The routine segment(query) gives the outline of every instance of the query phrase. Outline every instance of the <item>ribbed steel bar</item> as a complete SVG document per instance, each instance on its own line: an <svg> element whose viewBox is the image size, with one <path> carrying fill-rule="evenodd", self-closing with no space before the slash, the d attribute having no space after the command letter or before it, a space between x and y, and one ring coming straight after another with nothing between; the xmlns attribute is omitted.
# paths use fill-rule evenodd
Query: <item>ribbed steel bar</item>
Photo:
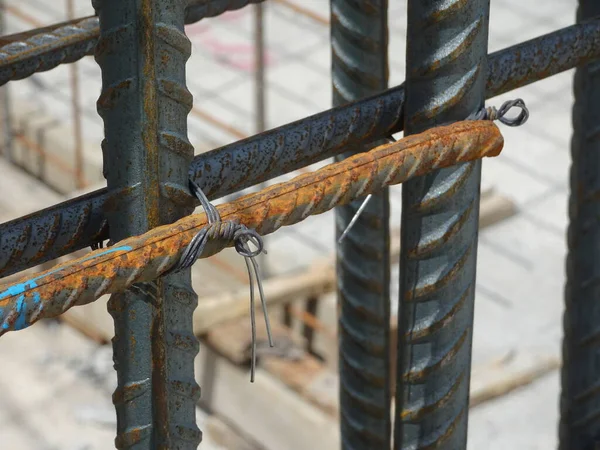
<svg viewBox="0 0 600 450"><path fill-rule="evenodd" d="M0 41L0 86L11 80L19 80L30 76L35 73L50 70L62 64L75 62L83 57L92 53L98 38L98 19L94 17L89 17L59 25L29 32L13 38L9 37Z"/></svg>
<svg viewBox="0 0 600 450"><path fill-rule="evenodd" d="M337 247L336 256L339 335L340 423L341 449L391 449L391 405L389 356L390 318L389 192L387 188L374 194L354 226ZM386 89L388 80L388 0L331 0L331 33L333 106L339 106L374 95ZM365 199L360 198L344 206L336 208L336 237L340 237ZM349 152L336 157L338 161L369 148L357 145Z"/></svg>
<svg viewBox="0 0 600 450"><path fill-rule="evenodd" d="M106 207L111 239L115 241L143 233L162 224L168 224L193 211L194 204L188 188L188 172L194 150L187 138L187 116L192 106L192 97L185 85L185 64L191 53L191 45L184 31L185 0L103 0L96 5L100 20L100 39L96 48L96 58L102 69L103 88L98 103L98 111L104 120L106 138L103 147L109 196ZM202 437L196 424L195 411L200 392L194 377L194 359L198 351L198 343L193 332L192 316L198 299L191 286L191 271L185 270L159 279L136 284L129 290L113 294L107 305L115 322L114 357L118 383L113 399L117 412L117 449L152 449L159 448L196 449Z"/></svg>
<svg viewBox="0 0 600 450"><path fill-rule="evenodd" d="M215 17L229 11L240 9L250 4L262 3L265 0L187 0L187 5L185 19L185 23L187 24L196 22L204 18Z"/></svg>
<svg viewBox="0 0 600 450"><path fill-rule="evenodd" d="M577 69L574 80L573 135L571 144L572 164L570 173L569 226L568 230L567 279L565 291L565 299L562 378L562 386L560 406L559 450L596 449L600 443L600 342L598 338L600 334L600 292L597 287L600 276L600 225L598 221L600 206L598 195L600 188L600 59ZM600 3L593 0L580 0L577 15L578 22L600 15Z"/></svg>
<svg viewBox="0 0 600 450"><path fill-rule="evenodd" d="M10 36L0 38L0 86L11 80L17 80L29 77L35 73L46 71L54 68L62 64L71 63L93 53L99 34L98 17L86 17ZM185 20L187 24L196 22L204 18L217 16L225 12L241 8L249 4L258 3L264 0L186 0L187 5Z"/></svg>
<svg viewBox="0 0 600 450"><path fill-rule="evenodd" d="M575 67L595 58L598 52L598 43L600 39L600 20L593 20L586 24L578 24L520 44L507 50L500 51L490 56L491 73L496 73L495 77L490 77L487 88L488 96L497 95ZM26 78L34 73L52 69L59 65L76 61L92 53L98 37L98 27L97 18L89 17L8 37L0 38L0 86L10 80ZM263 0L190 0L186 15L186 23L193 23L205 17L212 17L227 11L241 8L250 3L257 3Z"/></svg>
<svg viewBox="0 0 600 450"><path fill-rule="evenodd" d="M346 159L311 173L303 174L288 182L278 184L218 207L222 220L240 223L264 235L274 232L281 227L295 224L309 216L319 214L390 185L397 184L439 168L488 156L496 156L502 151L503 139L497 126L487 121L467 121L427 131ZM206 214L196 214L182 219L173 224L158 227L140 236L126 239L107 249L97 250L84 257L59 265L48 271L0 287L0 335L12 330L20 330L41 319L54 317L74 306L88 303L107 293L121 291L135 284L150 282L177 264L183 250L200 229L207 226ZM208 257L233 243L213 240L206 247L202 257Z"/></svg>
<svg viewBox="0 0 600 450"><path fill-rule="evenodd" d="M402 203L399 310L398 315L398 344L394 447L398 449L466 449L474 299L478 229L481 160L433 172L403 184ZM409 0L408 5L405 134L413 134L440 124L464 119L483 106L485 98L489 9L489 0Z"/></svg>
<svg viewBox="0 0 600 450"><path fill-rule="evenodd" d="M351 151L353 146L361 146L403 130L404 87L401 85L369 98L317 114L195 157L189 173L205 191L210 199L221 197L338 154ZM92 193L0 225L0 276L6 276L86 247L99 240L108 238L108 230L104 217L103 206L106 201L106 189L101 189ZM488 98L551 76L600 57L600 18L584 24L579 24L494 53L489 57Z"/></svg>

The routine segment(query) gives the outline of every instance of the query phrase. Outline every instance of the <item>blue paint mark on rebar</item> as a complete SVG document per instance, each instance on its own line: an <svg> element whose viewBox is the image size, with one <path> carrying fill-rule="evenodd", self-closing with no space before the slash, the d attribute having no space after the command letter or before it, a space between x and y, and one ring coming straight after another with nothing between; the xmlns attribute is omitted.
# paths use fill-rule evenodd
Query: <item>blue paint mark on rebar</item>
<svg viewBox="0 0 600 450"><path fill-rule="evenodd" d="M36 307L39 305L39 310L42 311L44 306L42 303L40 306L41 301L41 297L39 293L40 292L34 292L34 298L33 300Z"/></svg>
<svg viewBox="0 0 600 450"><path fill-rule="evenodd" d="M56 269L26 281L9 287L4 291L0 293L0 300L8 297L19 296L15 306L18 316L14 325L14 330L20 330L30 325L27 320L27 316L26 291L38 287L37 281L45 277L54 274L62 269ZM108 248L105 251L91 255L80 261L82 262L108 254L120 251L130 251L133 247L127 246ZM33 307L36 308L39 304L40 310L43 309L43 304L40 306L41 300L40 292L33 292ZM8 322L3 322L2 327L6 331L10 326ZM4 318L4 308L0 308L0 318Z"/></svg>
<svg viewBox="0 0 600 450"><path fill-rule="evenodd" d="M14 330L18 331L27 327L27 319L26 315L27 309L25 303L25 295L21 294L17 300L16 309L18 316L15 322L14 326Z"/></svg>
<svg viewBox="0 0 600 450"><path fill-rule="evenodd" d="M23 293L27 290L37 287L37 281L45 277L54 274L62 269L56 269L49 272L33 278L22 283L11 286L0 294L0 300L7 297L19 295ZM119 251L129 251L133 249L129 246L120 246L122 247L111 248L104 251L100 253L91 255L80 262L82 262L105 255L111 253Z"/></svg>
<svg viewBox="0 0 600 450"><path fill-rule="evenodd" d="M32 288L38 286L35 282L36 278L34 278L23 283L19 283L15 285L11 286L0 294L0 300L7 297L19 295L25 292L27 289Z"/></svg>

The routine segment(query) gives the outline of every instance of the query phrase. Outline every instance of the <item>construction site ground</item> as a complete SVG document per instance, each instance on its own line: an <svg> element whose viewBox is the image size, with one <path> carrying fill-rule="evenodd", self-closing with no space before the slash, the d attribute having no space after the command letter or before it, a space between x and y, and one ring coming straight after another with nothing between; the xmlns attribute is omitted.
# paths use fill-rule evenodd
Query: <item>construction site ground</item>
<svg viewBox="0 0 600 450"><path fill-rule="evenodd" d="M508 364L530 366L538 361L555 361L560 357L565 264L573 70L488 101L497 107L505 100L523 97L531 112L529 123L519 128L500 127L506 139L502 156L484 161L483 186L513 200L518 213L481 231L479 238L473 358L474 367ZM100 345L63 324L52 320L0 338L0 448L92 450L113 448L115 418L110 397L115 384L110 345ZM189 134L198 154L255 133L254 100L252 10L247 8L186 27L194 51L188 65L188 86L194 97L195 112L189 117ZM266 0L265 19L266 28L267 128L272 128L329 108L331 104L329 30L328 25L329 5L327 0L293 0L314 15L299 14L277 0ZM557 363L546 375L499 398L480 404L469 413L469 449L546 449L556 447L559 404L559 369ZM491 0L490 53L574 23L576 0ZM271 277L290 273L334 252L333 212L310 219L267 238L266 270ZM10 96L16 116L22 104L55 118L59 127L71 127L69 67L65 66L10 84ZM0 220L6 221L60 201L65 196L0 160L0 189L7 194L0 198ZM80 61L82 119L90 178L95 185L103 179L98 165L103 126L95 105L101 89L100 71L92 56ZM66 20L63 2L54 0L9 0L8 33ZM390 87L403 82L405 65L406 0L390 0ZM229 425L199 410L199 420L205 439L201 449L252 448L252 430L231 431ZM194 283L205 297L225 288L196 270ZM401 187L391 188L392 230L400 227ZM89 0L77 0L77 17L93 14ZM393 297L397 306L398 264L393 267ZM72 154L71 136L64 134L65 155ZM226 257L223 264L238 264L235 258ZM261 416L262 411L247 411L249 415ZM254 386L248 383L242 389L252 390Z"/></svg>

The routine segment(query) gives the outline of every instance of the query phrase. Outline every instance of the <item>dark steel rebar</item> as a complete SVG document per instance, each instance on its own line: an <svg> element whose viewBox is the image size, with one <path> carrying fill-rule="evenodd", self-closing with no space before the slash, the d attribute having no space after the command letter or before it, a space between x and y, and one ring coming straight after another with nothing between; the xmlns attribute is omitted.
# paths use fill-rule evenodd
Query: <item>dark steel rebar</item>
<svg viewBox="0 0 600 450"><path fill-rule="evenodd" d="M400 298L398 316L398 344L394 445L398 449L466 449L475 280L477 247L481 160L433 172L403 184L402 195ZM405 134L413 134L440 124L463 119L480 110L485 100L485 84L487 77L487 56L489 0L409 0L408 7Z"/></svg>
<svg viewBox="0 0 600 450"><path fill-rule="evenodd" d="M221 236L221 228L228 229L231 222L240 223L264 236L282 227L298 223L310 215L319 214L390 185L397 184L439 168L488 156L496 156L502 151L503 139L498 128L488 121L467 121L427 131L346 159L311 173L303 174L288 182L278 184L218 207L223 222L209 231L212 236ZM107 249L99 249L84 257L61 264L48 271L0 287L0 335L12 330L20 330L41 319L55 317L73 306L86 304L107 293L119 292L135 284L150 283L179 263L183 251L198 232L209 224L205 213L186 217L173 224L158 227L140 236L126 239ZM230 241L210 240L200 257L208 257L234 243Z"/></svg>
<svg viewBox="0 0 600 450"><path fill-rule="evenodd" d="M250 4L262 3L265 0L187 0L187 5L185 17L185 23L188 24L196 22L204 18L215 17L226 12L240 9Z"/></svg>
<svg viewBox="0 0 600 450"><path fill-rule="evenodd" d="M81 108L79 84L79 73L77 64L71 64L70 69L71 99L73 133L74 157L75 181L76 187L79 191L85 187L83 142ZM74 16L74 0L66 0L67 16L72 20Z"/></svg>
<svg viewBox="0 0 600 450"><path fill-rule="evenodd" d="M386 188L374 194L344 241L337 244L337 287L339 314L339 328L340 425L342 449L389 449L391 445L391 405L389 356L390 314L389 190ZM378 93L387 89L388 75L388 0L331 0L331 33L333 105L340 106ZM335 228L337 237L341 236L365 199L358 199L347 205L336 208ZM368 146L356 145L351 151L336 157L337 162L354 154L368 150Z"/></svg>
<svg viewBox="0 0 600 450"><path fill-rule="evenodd" d="M162 224L169 224L193 211L194 203L188 188L188 172L194 151L187 137L187 116L192 106L192 97L185 85L185 64L191 53L191 45L184 31L185 0L104 0L99 3L100 39L96 48L96 58L102 69L103 88L98 103L98 111L104 119L106 140L102 142L109 195L105 207L111 229L110 238L114 241L141 234ZM196 424L195 413L200 391L194 377L194 359L198 351L198 343L193 332L192 316L198 299L191 286L191 273L189 269L157 279L133 285L130 290L112 295L107 306L115 321L114 358L119 383L113 398L117 413L117 449L147 449L162 448L197 449L202 435Z"/></svg>
<svg viewBox="0 0 600 450"><path fill-rule="evenodd" d="M62 64L74 62L92 53L98 38L98 19L94 17L89 17L78 20L41 29L39 33L35 30L18 36L22 39L4 38L10 42L5 44L1 40L0 55L0 86L11 80L25 79L35 73L50 70Z"/></svg>
<svg viewBox="0 0 600 450"><path fill-rule="evenodd" d="M210 200L221 197L341 153L350 151L353 145L361 146L403 130L404 87L401 85L369 98L323 112L194 157L189 175L203 188ZM90 194L67 201L39 212L0 225L0 277L7 276L33 266L90 246L99 240L108 239L108 230L104 217L103 206L106 201L106 190L102 189ZM489 55L488 98L554 75L600 57L600 18L586 23L575 25Z"/></svg>
<svg viewBox="0 0 600 450"><path fill-rule="evenodd" d="M0 38L0 86L11 80L24 79L36 73L50 70L60 65L74 62L88 55L92 55L99 36L98 17L85 17L11 36ZM228 11L239 9L249 4L262 2L264 0L187 0L185 23L190 24L209 17L214 17Z"/></svg>
<svg viewBox="0 0 600 450"><path fill-rule="evenodd" d="M563 354L561 380L562 386L560 403L559 450L594 449L600 445L600 344L598 338L600 334L600 292L597 287L600 276L600 227L598 221L600 206L598 194L600 185L600 59L578 68L574 80L573 133L571 145L572 160L570 183L568 246L566 273ZM600 15L600 3L593 0L580 0L577 15L578 22Z"/></svg>
<svg viewBox="0 0 600 450"><path fill-rule="evenodd" d="M498 95L585 63L597 57L600 38L600 19L595 19L585 23L575 25L522 43L510 48L490 55L490 73L496 75L489 78L487 87L488 97ZM34 73L52 69L62 64L76 61L92 53L98 37L98 27L97 18L90 17L38 29L16 35L0 38L0 86L10 80L26 78ZM262 0L190 0L186 15L186 23L193 23L205 17L213 17L225 12L243 7L248 4L261 2Z"/></svg>

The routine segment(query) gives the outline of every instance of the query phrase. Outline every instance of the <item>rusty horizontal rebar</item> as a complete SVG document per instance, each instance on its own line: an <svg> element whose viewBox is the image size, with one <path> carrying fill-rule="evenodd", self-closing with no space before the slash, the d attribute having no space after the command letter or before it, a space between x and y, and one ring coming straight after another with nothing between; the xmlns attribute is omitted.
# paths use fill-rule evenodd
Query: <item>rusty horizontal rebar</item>
<svg viewBox="0 0 600 450"><path fill-rule="evenodd" d="M189 173L210 199L216 199L327 158L350 151L355 146L366 144L403 130L404 87L400 85L369 98L326 111L196 156ZM108 240L108 229L104 211L108 196L105 188L0 225L0 277L4 277L84 248L100 240ZM492 54L489 58L489 75L486 89L488 98L551 76L600 57L600 19L563 29Z"/></svg>
<svg viewBox="0 0 600 450"><path fill-rule="evenodd" d="M282 227L298 223L310 215L319 214L390 185L397 184L435 169L488 156L497 156L503 148L503 138L495 124L485 121L470 121L437 128L357 155L314 172L301 175L290 181L272 186L257 193L245 196L234 202L222 205L218 209L223 220L241 223L263 235L271 233ZM122 291L135 283L150 281L164 273L176 264L183 250L199 230L207 225L206 214L196 214L182 219L173 224L158 227L140 236L126 239L109 248L95 251L84 257L60 265L33 277L25 277L16 282L0 287L0 336L8 331L22 329L43 318L56 317L73 306L90 303L104 294ZM232 242L211 241L202 257L213 255Z"/></svg>

